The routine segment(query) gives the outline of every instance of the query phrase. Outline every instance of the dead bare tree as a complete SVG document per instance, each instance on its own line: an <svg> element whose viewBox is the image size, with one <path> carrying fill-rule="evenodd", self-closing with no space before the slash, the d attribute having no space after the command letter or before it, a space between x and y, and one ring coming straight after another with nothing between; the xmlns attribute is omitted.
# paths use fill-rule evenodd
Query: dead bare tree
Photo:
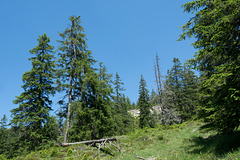
<svg viewBox="0 0 240 160"><path fill-rule="evenodd" d="M155 80L157 87L157 91L159 104L161 109L161 112L162 124L165 124L164 117L164 107L162 101L163 103L162 97L163 99L163 89L162 76L161 74L159 60L160 60L157 53L156 52L156 57L154 61L154 68L155 76Z"/></svg>

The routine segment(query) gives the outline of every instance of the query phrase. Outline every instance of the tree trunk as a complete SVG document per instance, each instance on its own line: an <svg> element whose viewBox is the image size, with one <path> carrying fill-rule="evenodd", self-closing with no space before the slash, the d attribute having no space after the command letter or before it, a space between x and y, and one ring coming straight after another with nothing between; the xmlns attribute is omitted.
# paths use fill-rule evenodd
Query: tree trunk
<svg viewBox="0 0 240 160"><path fill-rule="evenodd" d="M158 54L156 54L156 63L154 63L155 79L157 86L157 91L159 98L159 104L161 108L162 124L164 124L165 123L164 118L164 107L162 101L162 94L163 90L162 85L161 74L160 70L159 59Z"/></svg>
<svg viewBox="0 0 240 160"><path fill-rule="evenodd" d="M70 77L69 88L69 99L68 106L67 119L66 130L64 138L64 143L68 142L67 141L68 134L68 130L70 126L70 118L71 110L70 112L72 100L72 76L73 78L72 73L70 73ZM71 42L72 46L73 46L75 59L77 59L76 53L76 49L74 44L75 43ZM71 65L70 69L72 72L73 66L73 65ZM71 60L72 62L72 59Z"/></svg>
<svg viewBox="0 0 240 160"><path fill-rule="evenodd" d="M72 75L70 75L69 90L69 94L68 92L69 96L68 94L69 98L68 107L67 115L67 119L66 130L64 137L64 143L68 142L67 141L68 134L68 130L70 126L70 116L71 112L70 109L71 111L72 96ZM72 70L72 65L71 68Z"/></svg>

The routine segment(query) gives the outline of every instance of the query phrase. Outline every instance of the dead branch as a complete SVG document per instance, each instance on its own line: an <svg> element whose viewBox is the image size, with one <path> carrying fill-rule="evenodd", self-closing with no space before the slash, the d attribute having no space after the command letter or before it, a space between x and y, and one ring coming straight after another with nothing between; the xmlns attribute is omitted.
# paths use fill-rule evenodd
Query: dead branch
<svg viewBox="0 0 240 160"><path fill-rule="evenodd" d="M85 141L70 143L62 143L61 146L68 146L77 144L81 144L94 145L98 143L99 143L98 148L98 153L99 153L101 148L106 146L108 148L111 150L106 144L107 143L108 143L113 146L121 153L122 153L120 148L118 144L118 142L116 138L105 138L107 139L103 139L95 140ZM115 144L111 142L116 142L116 144Z"/></svg>
<svg viewBox="0 0 240 160"><path fill-rule="evenodd" d="M105 142L113 141L117 141L117 139L115 138L106 138L106 139L92 140L88 141L84 141L71 143L62 143L62 146L68 146L78 144L89 144L87 145L92 144L101 143L107 141Z"/></svg>

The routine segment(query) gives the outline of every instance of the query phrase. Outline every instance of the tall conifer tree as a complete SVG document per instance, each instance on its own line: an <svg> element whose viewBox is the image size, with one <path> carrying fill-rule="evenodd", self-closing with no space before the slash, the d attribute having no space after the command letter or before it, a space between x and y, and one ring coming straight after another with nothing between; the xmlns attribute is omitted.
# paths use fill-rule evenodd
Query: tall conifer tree
<svg viewBox="0 0 240 160"><path fill-rule="evenodd" d="M32 62L32 69L29 71L24 73L22 77L24 83L22 87L24 91L21 95L16 97L15 104L19 104L18 108L11 110L13 118L12 121L13 127L23 130L24 134L22 133L20 138L22 142L28 150L32 150L41 145L52 139L55 139L56 137L55 127L50 123L54 123L54 119L50 116L49 112L51 109L52 101L49 97L55 93L55 88L53 87L54 81L53 82L54 77L55 65L53 59L54 58L52 54L53 50L53 46L49 45L50 39L46 34L44 34L38 38L38 45L29 52L34 56L28 59Z"/></svg>
<svg viewBox="0 0 240 160"><path fill-rule="evenodd" d="M171 95L175 97L172 97L171 99L173 106L175 106L179 112L181 112L183 107L182 100L182 96L181 92L182 90L183 68L179 60L179 59L174 57L173 62L173 66L170 71L168 69L167 75L166 84L171 90L174 94Z"/></svg>
<svg viewBox="0 0 240 160"><path fill-rule="evenodd" d="M114 99L115 103L115 107L118 109L120 109L120 107L121 103L120 105L121 97L124 95L120 92L125 91L124 87L123 86L124 84L120 78L119 74L117 73L116 72L114 83L115 95Z"/></svg>
<svg viewBox="0 0 240 160"><path fill-rule="evenodd" d="M67 101L61 101L66 109L66 116L67 120L65 133L64 138L64 142L68 141L68 136L70 141L78 141L83 140L96 139L101 138L110 134L111 132L111 117L110 106L111 102L110 98L112 90L110 84L110 80L111 76L106 73L106 69L101 63L100 65L99 74L96 69L91 66L96 62L91 55L91 52L87 48L86 40L86 36L83 29L81 25L80 17L72 16L69 18L71 22L71 27L66 29L63 33L59 33L63 40L59 41L60 45L59 50L61 51L59 54L59 67L58 74L60 78L59 81L59 88L66 92Z"/></svg>
<svg viewBox="0 0 240 160"><path fill-rule="evenodd" d="M180 115L181 120L184 121L191 118L196 112L196 108L198 104L198 80L197 76L195 76L193 71L189 70L191 69L183 66L182 66L178 58L173 58L173 64L174 62L172 69L169 71L168 69L168 73L166 81L165 91L168 95L168 100L167 104L168 106L172 106L172 108L176 108Z"/></svg>
<svg viewBox="0 0 240 160"><path fill-rule="evenodd" d="M133 129L133 119L129 113L128 114L128 109L131 108L129 100L129 98L126 98L124 94L121 92L125 91L125 90L123 86L124 84L121 79L119 74L117 73L116 73L114 82L113 82L115 94L113 97L113 105L114 107L112 113L113 111L113 116L115 121L114 126L115 134L119 134L120 135L125 134L131 130Z"/></svg>
<svg viewBox="0 0 240 160"><path fill-rule="evenodd" d="M91 53L87 48L86 39L86 35L84 34L84 30L81 24L80 16L72 16L68 19L72 22L70 28L66 28L65 31L59 34L62 40L57 41L60 43L59 50L60 50L58 64L59 70L58 68L59 86L60 90L67 92L64 98L68 97L67 98L67 102L63 100L59 102L65 107L67 121L66 126L64 138L64 142L67 142L68 131L70 127L71 105L73 101L77 99L84 102L87 106L87 98L86 100L87 89L85 84L87 83L86 76L88 73L92 73L92 69L91 65L95 62L92 58Z"/></svg>
<svg viewBox="0 0 240 160"><path fill-rule="evenodd" d="M0 155L5 153L8 147L7 145L7 141L8 137L7 128L6 129L7 125L7 118L5 114L2 119L1 117L0 124L0 145L1 143L0 148Z"/></svg>
<svg viewBox="0 0 240 160"><path fill-rule="evenodd" d="M182 97L182 102L183 106L181 115L183 120L187 120L191 118L195 115L196 115L198 107L199 107L199 79L194 73L188 66L184 66L183 69L183 73L182 78L183 76L182 83L182 93L181 91Z"/></svg>
<svg viewBox="0 0 240 160"><path fill-rule="evenodd" d="M138 106L140 110L140 114L139 127L142 128L151 126L150 119L151 121L150 110L150 105L149 101L150 103L149 93L147 89L146 81L144 79L142 75L141 76L139 88L139 91Z"/></svg>
<svg viewBox="0 0 240 160"><path fill-rule="evenodd" d="M180 36L180 40L183 40L187 37L195 37L196 41L192 45L197 49L199 49L194 58L190 61L201 72L201 77L202 103L202 108L203 114L202 114L209 123L213 124L214 128L222 132L231 132L239 127L240 123L240 112L240 94L239 90L240 86L240 56L239 52L240 42L239 31L240 25L239 21L240 9L239 0L230 0L226 1L220 0L203 0L199 1L195 1L189 2L183 5L185 12L195 14L182 28L184 33Z"/></svg>
<svg viewBox="0 0 240 160"><path fill-rule="evenodd" d="M77 141L93 139L98 139L107 136L113 135L113 126L112 128L113 122L111 112L111 103L112 105L111 98L112 91L111 82L111 75L106 73L106 68L101 62L100 64L99 73L92 72L90 78L88 74L84 80L88 81L86 88L88 96L86 97L87 103L83 102L85 101L78 100L73 103L72 109L73 113L72 119L72 125L69 131L69 139L72 141Z"/></svg>

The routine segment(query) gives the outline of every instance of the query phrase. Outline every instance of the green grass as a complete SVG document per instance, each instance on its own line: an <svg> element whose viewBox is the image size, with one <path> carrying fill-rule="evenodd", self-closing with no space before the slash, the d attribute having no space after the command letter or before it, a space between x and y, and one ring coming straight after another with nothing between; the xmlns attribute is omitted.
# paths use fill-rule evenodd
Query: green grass
<svg viewBox="0 0 240 160"><path fill-rule="evenodd" d="M194 159L212 160L227 159L236 160L240 159L240 132L239 130L231 134L218 134L215 132L207 130L207 126L198 121L194 121L168 127L160 127L152 129L141 129L127 135L117 137L123 154L121 154L113 147L102 149L99 154L97 148L85 145L77 145L66 147L55 147L48 150L44 150L32 153L22 158L27 160L48 159L54 160L67 159L77 159L81 160L94 159L105 159L128 160L136 160L135 155L142 157L146 159L153 158L157 158L160 160L196 160ZM21 157L15 159L21 159Z"/></svg>

